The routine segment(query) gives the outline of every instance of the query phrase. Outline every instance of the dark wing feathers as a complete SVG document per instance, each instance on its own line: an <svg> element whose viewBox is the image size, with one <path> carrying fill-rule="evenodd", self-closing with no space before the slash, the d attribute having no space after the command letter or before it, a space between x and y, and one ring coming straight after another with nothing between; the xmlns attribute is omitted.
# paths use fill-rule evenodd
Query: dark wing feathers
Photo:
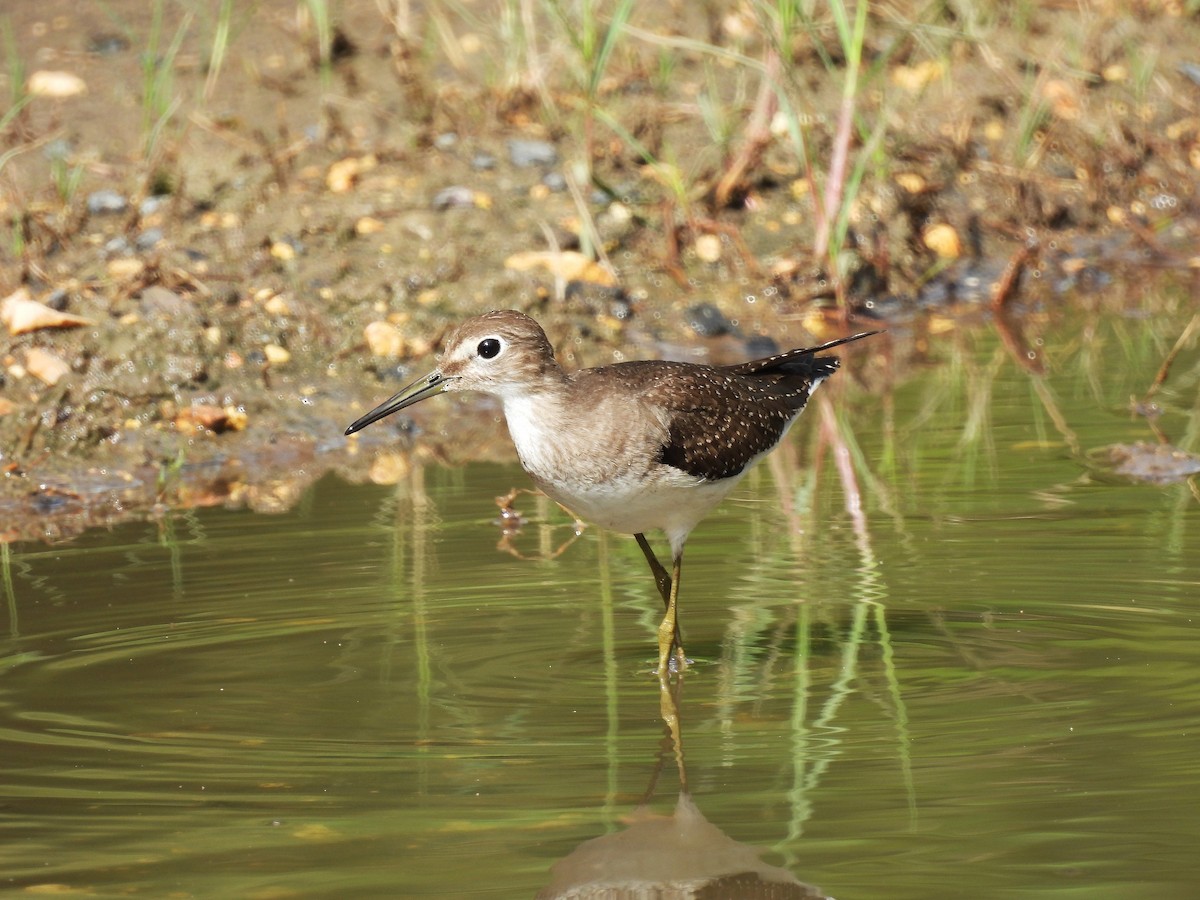
<svg viewBox="0 0 1200 900"><path fill-rule="evenodd" d="M663 377L648 379L643 396L646 401L669 411L669 434L659 453L660 462L709 481L736 476L756 457L774 447L804 407L814 386L837 371L839 359L814 355L820 351L868 336L859 334L812 348L793 350L775 356L731 366L716 367L661 363L655 368Z"/></svg>

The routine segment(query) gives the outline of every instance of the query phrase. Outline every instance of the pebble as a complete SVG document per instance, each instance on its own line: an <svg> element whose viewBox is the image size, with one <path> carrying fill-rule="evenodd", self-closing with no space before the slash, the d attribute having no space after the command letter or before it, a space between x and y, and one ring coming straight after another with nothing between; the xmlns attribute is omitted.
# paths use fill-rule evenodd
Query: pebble
<svg viewBox="0 0 1200 900"><path fill-rule="evenodd" d="M61 99L78 96L87 92L87 85L80 77L71 72L61 71L40 70L32 73L26 83L26 91L33 96Z"/></svg>
<svg viewBox="0 0 1200 900"><path fill-rule="evenodd" d="M697 257L705 263L715 263L720 260L722 253L722 246L720 237L713 234L702 234L695 239L694 248Z"/></svg>
<svg viewBox="0 0 1200 900"><path fill-rule="evenodd" d="M780 352L780 348L777 342L769 336L765 335L755 335L745 341L745 347L747 355L753 359L769 357Z"/></svg>
<svg viewBox="0 0 1200 900"><path fill-rule="evenodd" d="M150 318L164 317L172 319L177 319L193 312L191 305L177 293L166 288L156 285L151 285L142 289L138 298L141 312Z"/></svg>
<svg viewBox="0 0 1200 900"><path fill-rule="evenodd" d="M472 168L481 171L490 170L495 168L497 162L496 157L489 153L485 152L478 152L472 157L471 164Z"/></svg>
<svg viewBox="0 0 1200 900"><path fill-rule="evenodd" d="M452 186L443 189L436 194L432 201L432 209L442 211L453 208L460 208L473 207L475 203L474 192L468 188L461 186Z"/></svg>
<svg viewBox="0 0 1200 900"><path fill-rule="evenodd" d="M49 161L64 161L69 158L73 151L71 143L64 138L58 138L49 142L43 147L42 152L43 157Z"/></svg>
<svg viewBox="0 0 1200 900"><path fill-rule="evenodd" d="M1185 62L1178 65L1178 71L1196 84L1200 86L1200 65L1193 63Z"/></svg>
<svg viewBox="0 0 1200 900"><path fill-rule="evenodd" d="M125 197L115 191L108 189L102 189L89 194L87 201L88 212L93 215L116 214L124 212L128 206L128 202Z"/></svg>
<svg viewBox="0 0 1200 900"><path fill-rule="evenodd" d="M453 132L446 132L436 136L433 141L433 144L436 149L444 151L452 149L458 143L458 135Z"/></svg>
<svg viewBox="0 0 1200 900"><path fill-rule="evenodd" d="M138 250L144 252L152 249L163 240L164 235L161 228L153 227L141 232L135 239L135 245Z"/></svg>
<svg viewBox="0 0 1200 900"><path fill-rule="evenodd" d="M127 51L130 46L129 40L122 35L113 33L98 33L88 38L87 51L101 56L111 56Z"/></svg>
<svg viewBox="0 0 1200 900"><path fill-rule="evenodd" d="M122 235L117 235L106 242L104 246L104 252L106 256L111 257L129 254L132 250L132 246L127 239Z"/></svg>
<svg viewBox="0 0 1200 900"><path fill-rule="evenodd" d="M736 329L727 317L712 303L700 303L689 308L686 313L688 324L700 337L710 338L735 333Z"/></svg>
<svg viewBox="0 0 1200 900"><path fill-rule="evenodd" d="M280 345L274 344L268 344L263 347L263 352L267 361L274 365L280 365L285 364L290 361L291 355L289 351Z"/></svg>
<svg viewBox="0 0 1200 900"><path fill-rule="evenodd" d="M399 330L389 322L380 320L369 323L364 329L364 338L372 355L387 358L398 358L402 356L404 351L404 343L403 338Z"/></svg>
<svg viewBox="0 0 1200 900"><path fill-rule="evenodd" d="M527 139L509 139L507 143L510 160L516 167L551 166L558 162L558 154L556 148L548 142L539 140Z"/></svg>
<svg viewBox="0 0 1200 900"><path fill-rule="evenodd" d="M165 206L168 198L164 195L151 195L143 199L139 206L139 214L143 217L147 217L152 215L157 212Z"/></svg>
<svg viewBox="0 0 1200 900"><path fill-rule="evenodd" d="M551 191L557 193L564 192L567 188L567 183L565 177L560 173L556 171L550 171L545 174L541 180L543 185Z"/></svg>

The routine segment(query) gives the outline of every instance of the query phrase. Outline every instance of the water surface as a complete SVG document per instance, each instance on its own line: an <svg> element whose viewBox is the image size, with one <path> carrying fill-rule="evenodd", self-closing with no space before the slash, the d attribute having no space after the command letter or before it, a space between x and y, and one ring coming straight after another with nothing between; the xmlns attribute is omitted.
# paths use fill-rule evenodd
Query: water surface
<svg viewBox="0 0 1200 900"><path fill-rule="evenodd" d="M292 511L272 517L225 509L185 511L55 546L23 544L3 548L4 632L0 647L0 884L97 896L533 896L551 884L576 884L595 853L631 857L641 845L670 879L671 834L705 850L679 868L762 854L763 870L841 898L1194 897L1200 813L1200 687L1196 652L1200 508L1189 484L1139 485L1089 474L1082 460L1093 447L1154 437L1126 405L1147 387L1170 344L1170 327L1114 318L1083 342L1080 323L1063 323L1038 350L1047 374L1033 374L988 328L947 338L926 370L887 389L848 376L824 391L783 447L692 535L683 576L683 623L694 665L672 706L652 674L659 601L633 540L588 529L576 541L570 520L543 500L517 499L530 523L512 544L525 560L499 550L493 497L528 482L516 466L415 467L395 486L351 486L327 477ZM1164 393L1162 426L1184 449L1198 449L1195 364L1182 358ZM683 751L665 737L663 713L678 712ZM691 797L679 804L681 756Z"/></svg>

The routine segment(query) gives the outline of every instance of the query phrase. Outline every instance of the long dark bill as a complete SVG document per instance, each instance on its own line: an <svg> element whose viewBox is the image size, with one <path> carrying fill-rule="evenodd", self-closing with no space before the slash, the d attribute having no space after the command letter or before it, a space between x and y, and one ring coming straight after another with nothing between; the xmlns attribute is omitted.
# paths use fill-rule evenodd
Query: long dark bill
<svg viewBox="0 0 1200 900"><path fill-rule="evenodd" d="M352 423L346 430L345 435L354 434L371 424L428 397L442 392L449 382L439 372L435 371L405 387L386 401Z"/></svg>

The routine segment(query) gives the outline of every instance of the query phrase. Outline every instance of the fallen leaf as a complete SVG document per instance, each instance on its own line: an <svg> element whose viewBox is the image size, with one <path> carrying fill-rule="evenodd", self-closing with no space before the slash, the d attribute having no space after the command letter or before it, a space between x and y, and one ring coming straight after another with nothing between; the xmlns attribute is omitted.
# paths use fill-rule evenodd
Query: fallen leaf
<svg viewBox="0 0 1200 900"><path fill-rule="evenodd" d="M913 66L899 66L892 70L890 78L893 84L910 92L915 93L920 91L930 84L941 79L946 73L946 63L941 60L926 60Z"/></svg>
<svg viewBox="0 0 1200 900"><path fill-rule="evenodd" d="M232 406L220 407L208 404L196 404L182 410L176 415L174 423L177 430L184 432L204 430L219 434L228 431L241 431L247 426L248 417L244 411Z"/></svg>
<svg viewBox="0 0 1200 900"><path fill-rule="evenodd" d="M612 287L616 285L616 279L608 270L582 253L575 251L525 251L511 255L505 262L505 268L516 271L529 271L536 268L544 269L564 281L582 281Z"/></svg>
<svg viewBox="0 0 1200 900"><path fill-rule="evenodd" d="M1082 112L1079 91L1074 84L1063 79L1050 79L1044 83L1041 90L1042 98L1048 103L1054 114L1060 118L1068 120L1074 120L1079 118Z"/></svg>
<svg viewBox="0 0 1200 900"><path fill-rule="evenodd" d="M326 185L331 192L342 193L349 191L357 180L360 175L375 168L377 164L376 156L368 154L362 157L351 157L340 160L330 165L326 177Z"/></svg>
<svg viewBox="0 0 1200 900"><path fill-rule="evenodd" d="M59 356L41 348L31 348L26 352L25 363L25 370L51 387L71 372L70 366Z"/></svg>
<svg viewBox="0 0 1200 900"><path fill-rule="evenodd" d="M91 320L59 311L31 299L28 290L24 287L20 287L0 304L0 321L7 325L12 336L46 328L55 328L76 327L94 324Z"/></svg>

